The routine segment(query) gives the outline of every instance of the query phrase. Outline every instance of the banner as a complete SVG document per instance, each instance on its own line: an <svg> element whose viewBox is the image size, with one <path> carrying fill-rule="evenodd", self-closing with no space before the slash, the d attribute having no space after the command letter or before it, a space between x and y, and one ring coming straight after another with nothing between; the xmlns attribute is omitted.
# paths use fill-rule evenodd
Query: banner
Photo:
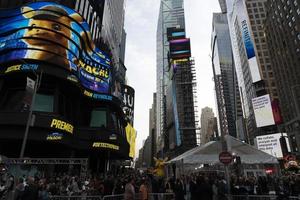
<svg viewBox="0 0 300 200"><path fill-rule="evenodd" d="M130 146L129 157L134 158L135 156L135 146L136 134L136 130L128 123L126 127L126 134L127 142L128 142Z"/></svg>
<svg viewBox="0 0 300 200"><path fill-rule="evenodd" d="M123 110L127 118L129 123L133 126L134 118L134 104L135 92L133 88L127 85L122 85L122 89L123 101L124 105L123 106Z"/></svg>
<svg viewBox="0 0 300 200"><path fill-rule="evenodd" d="M105 53L96 47L92 40L88 24L84 20L80 15L71 9L55 3L49 2L35 2L16 9L0 10L0 64L3 64L22 59L28 60L31 62L45 62L51 64L51 67L61 67L73 73L84 87L99 93L110 93L111 71L111 60Z"/></svg>
<svg viewBox="0 0 300 200"><path fill-rule="evenodd" d="M238 15L239 24L242 35L244 45L248 60L248 62L252 78L253 83L257 82L261 80L261 78L255 52L253 40L251 33L251 29L250 24L248 21L247 10L245 5L244 4L244 0L237 0L236 4Z"/></svg>

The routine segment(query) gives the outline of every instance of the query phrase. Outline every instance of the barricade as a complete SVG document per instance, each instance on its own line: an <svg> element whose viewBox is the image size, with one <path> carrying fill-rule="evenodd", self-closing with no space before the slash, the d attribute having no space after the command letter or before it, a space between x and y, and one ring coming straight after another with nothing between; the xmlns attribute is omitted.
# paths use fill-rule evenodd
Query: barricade
<svg viewBox="0 0 300 200"><path fill-rule="evenodd" d="M232 195L232 200L300 200L300 197L292 196L285 196L269 195Z"/></svg>
<svg viewBox="0 0 300 200"><path fill-rule="evenodd" d="M104 199L100 196L86 196L82 195L74 196L69 196L51 195L50 197L49 195L49 200L101 200Z"/></svg>
<svg viewBox="0 0 300 200"><path fill-rule="evenodd" d="M116 195L107 195L103 197L103 200L124 200L124 194L120 194Z"/></svg>
<svg viewBox="0 0 300 200"><path fill-rule="evenodd" d="M174 200L175 198L175 194L173 193L149 193L148 196L148 200Z"/></svg>

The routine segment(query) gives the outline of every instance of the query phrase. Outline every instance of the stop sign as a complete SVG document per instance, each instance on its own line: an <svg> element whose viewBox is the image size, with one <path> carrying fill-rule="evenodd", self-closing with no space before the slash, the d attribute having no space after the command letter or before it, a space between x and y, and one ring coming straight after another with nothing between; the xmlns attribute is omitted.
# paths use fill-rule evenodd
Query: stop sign
<svg viewBox="0 0 300 200"><path fill-rule="evenodd" d="M230 152L223 151L225 152L221 152L219 155L219 158L220 162L226 165L231 163L233 159L233 158Z"/></svg>

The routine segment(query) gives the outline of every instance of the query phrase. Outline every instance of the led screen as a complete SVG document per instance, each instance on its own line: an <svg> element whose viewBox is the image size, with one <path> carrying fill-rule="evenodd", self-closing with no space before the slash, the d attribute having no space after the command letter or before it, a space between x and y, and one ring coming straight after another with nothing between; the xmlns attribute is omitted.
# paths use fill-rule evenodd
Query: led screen
<svg viewBox="0 0 300 200"><path fill-rule="evenodd" d="M265 95L258 97L252 99L253 108L255 116L257 127L261 127L273 125L275 124L270 98L269 94Z"/></svg>
<svg viewBox="0 0 300 200"><path fill-rule="evenodd" d="M46 62L50 64L54 67L59 67L69 71L76 75L84 87L99 93L108 93L111 79L111 63L110 58L94 45L88 25L78 13L64 6L49 2L36 2L16 9L4 10L0 10L0 63L2 64L20 60L20 59L30 61Z"/></svg>
<svg viewBox="0 0 300 200"><path fill-rule="evenodd" d="M175 40L171 40L170 43L170 55L171 59L176 59L187 58L191 56L190 43L190 39L179 39Z"/></svg>

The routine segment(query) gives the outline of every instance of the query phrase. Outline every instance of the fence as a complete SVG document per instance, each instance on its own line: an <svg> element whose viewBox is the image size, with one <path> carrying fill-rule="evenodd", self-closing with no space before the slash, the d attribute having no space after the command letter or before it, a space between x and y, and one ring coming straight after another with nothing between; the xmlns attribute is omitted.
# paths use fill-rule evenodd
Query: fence
<svg viewBox="0 0 300 200"><path fill-rule="evenodd" d="M50 195L49 200L124 200L124 194L120 194L118 195L107 195L102 197L100 196L51 196ZM172 193L149 193L148 196L148 200L173 200L175 199L175 195ZM135 200L143 200L140 193L139 193L135 195Z"/></svg>
<svg viewBox="0 0 300 200"><path fill-rule="evenodd" d="M300 196L298 197L294 196L290 196L280 195L281 196L273 195L233 195L231 199L234 200L300 200Z"/></svg>

